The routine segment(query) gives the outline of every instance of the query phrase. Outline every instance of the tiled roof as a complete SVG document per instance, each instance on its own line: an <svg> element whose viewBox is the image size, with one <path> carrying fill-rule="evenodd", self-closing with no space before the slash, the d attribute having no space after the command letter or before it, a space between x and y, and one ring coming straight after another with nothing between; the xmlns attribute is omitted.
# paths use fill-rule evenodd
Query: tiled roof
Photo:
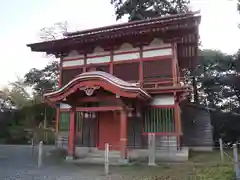
<svg viewBox="0 0 240 180"><path fill-rule="evenodd" d="M99 78L108 82L118 87L127 91L131 91L143 93L145 97L151 98L151 96L145 91L141 88L139 87L137 83L129 83L114 76L108 73L100 71L92 71L90 72L86 72L81 74L77 76L64 86L57 90L53 92L50 92L43 95L46 96L51 96L60 93L73 84L79 81L90 80L94 78Z"/></svg>
<svg viewBox="0 0 240 180"><path fill-rule="evenodd" d="M200 17L199 12L192 12L190 13L186 13L182 14L172 15L144 20L125 23L114 25L97 28L74 32L70 33L66 33L64 38L50 41L36 43L26 45L29 47L31 47L32 51L45 52L51 53L60 51L58 50L68 46L71 44L82 44L95 42L97 40L112 39L119 38L125 36L130 36L147 34L155 32L167 31L171 30L182 29L187 29L197 27L200 23Z"/></svg>
<svg viewBox="0 0 240 180"><path fill-rule="evenodd" d="M155 18L144 20L136 21L114 25L97 28L79 31L70 33L71 32L65 33L66 37L77 37L89 35L97 34L105 32L110 32L115 31L132 28L134 27L147 26L153 24L163 24L168 22L181 20L186 19L197 16L199 16L199 11L195 12L183 13L182 14L172 15L163 16Z"/></svg>

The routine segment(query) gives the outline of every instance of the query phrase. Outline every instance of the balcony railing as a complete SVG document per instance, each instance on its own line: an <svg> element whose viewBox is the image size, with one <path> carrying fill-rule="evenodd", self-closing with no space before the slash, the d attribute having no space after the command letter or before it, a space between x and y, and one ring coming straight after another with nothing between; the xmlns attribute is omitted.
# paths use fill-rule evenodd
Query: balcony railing
<svg viewBox="0 0 240 180"><path fill-rule="evenodd" d="M179 78L175 79L175 83L173 78L158 78L150 80L144 81L141 85L142 88L148 90L162 89L175 88L185 87L190 86L188 79L184 77L177 77Z"/></svg>

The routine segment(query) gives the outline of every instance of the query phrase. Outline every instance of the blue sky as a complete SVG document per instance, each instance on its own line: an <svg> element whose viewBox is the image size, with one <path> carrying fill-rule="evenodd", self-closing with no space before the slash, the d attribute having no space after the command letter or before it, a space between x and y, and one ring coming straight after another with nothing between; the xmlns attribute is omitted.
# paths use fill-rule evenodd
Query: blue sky
<svg viewBox="0 0 240 180"><path fill-rule="evenodd" d="M64 21L68 21L70 26L71 31L96 27L116 23L113 9L110 3L110 0L23 0L19 1L13 0L0 0L0 21L1 25L0 32L1 64L0 69L0 87L7 85L9 81L14 81L17 76L23 76L30 68L42 68L52 59L47 59L42 56L42 54L31 52L26 46L26 44L39 41L38 35L39 31L42 27L50 26L56 22ZM203 48L219 49L227 53L233 53L240 48L240 29L237 28L237 23L240 22L240 16L236 10L236 0L192 0L191 7L195 10L201 10L202 20L200 27L200 32ZM119 22L123 22L127 19L124 19Z"/></svg>

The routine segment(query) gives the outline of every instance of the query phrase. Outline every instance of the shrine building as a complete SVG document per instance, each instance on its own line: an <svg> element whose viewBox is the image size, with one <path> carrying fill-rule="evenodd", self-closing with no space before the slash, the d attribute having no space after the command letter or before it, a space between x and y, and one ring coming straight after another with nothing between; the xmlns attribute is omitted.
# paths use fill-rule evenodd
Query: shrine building
<svg viewBox="0 0 240 180"><path fill-rule="evenodd" d="M44 94L44 101L50 105L57 108L56 131L59 135L67 137L67 144L68 156L72 158L81 157L84 151L85 155L91 151L100 152L104 151L105 143L109 143L111 152L116 152L121 159L129 159L146 154L148 146L148 133L154 133L156 137L156 150L161 152L174 151L181 154L186 145L183 141L184 131L181 104L192 89L191 84L187 83L183 73L187 70L192 71L197 65L199 35L198 31L201 17L196 11L191 13L174 15L108 26L92 29L65 33L64 38L50 41L28 44L32 51L51 54L60 59L60 71L59 88ZM188 132L186 136L192 136Z"/></svg>

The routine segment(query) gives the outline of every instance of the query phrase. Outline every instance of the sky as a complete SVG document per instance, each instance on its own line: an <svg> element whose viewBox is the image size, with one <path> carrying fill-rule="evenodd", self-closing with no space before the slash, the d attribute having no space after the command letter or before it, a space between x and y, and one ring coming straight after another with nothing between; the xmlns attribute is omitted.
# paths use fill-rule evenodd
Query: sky
<svg viewBox="0 0 240 180"><path fill-rule="evenodd" d="M114 14L114 10L110 3L110 0L20 0L0 0L0 24L1 22L0 35L1 63L0 66L0 87L5 87L8 83L17 79L17 77L22 77L32 68L42 68L52 60L45 57L40 53L32 52L26 46L26 44L38 42L39 40L39 32L41 28L52 26L55 22L68 21L68 22L71 31L79 30L109 25L126 21L126 19L116 22ZM202 48L207 49L218 49L226 53L233 53L240 49L240 29L238 29L237 24L240 23L240 16L236 10L236 0L191 0L191 8L194 10L201 10L202 19L200 27L200 33L202 44Z"/></svg>

